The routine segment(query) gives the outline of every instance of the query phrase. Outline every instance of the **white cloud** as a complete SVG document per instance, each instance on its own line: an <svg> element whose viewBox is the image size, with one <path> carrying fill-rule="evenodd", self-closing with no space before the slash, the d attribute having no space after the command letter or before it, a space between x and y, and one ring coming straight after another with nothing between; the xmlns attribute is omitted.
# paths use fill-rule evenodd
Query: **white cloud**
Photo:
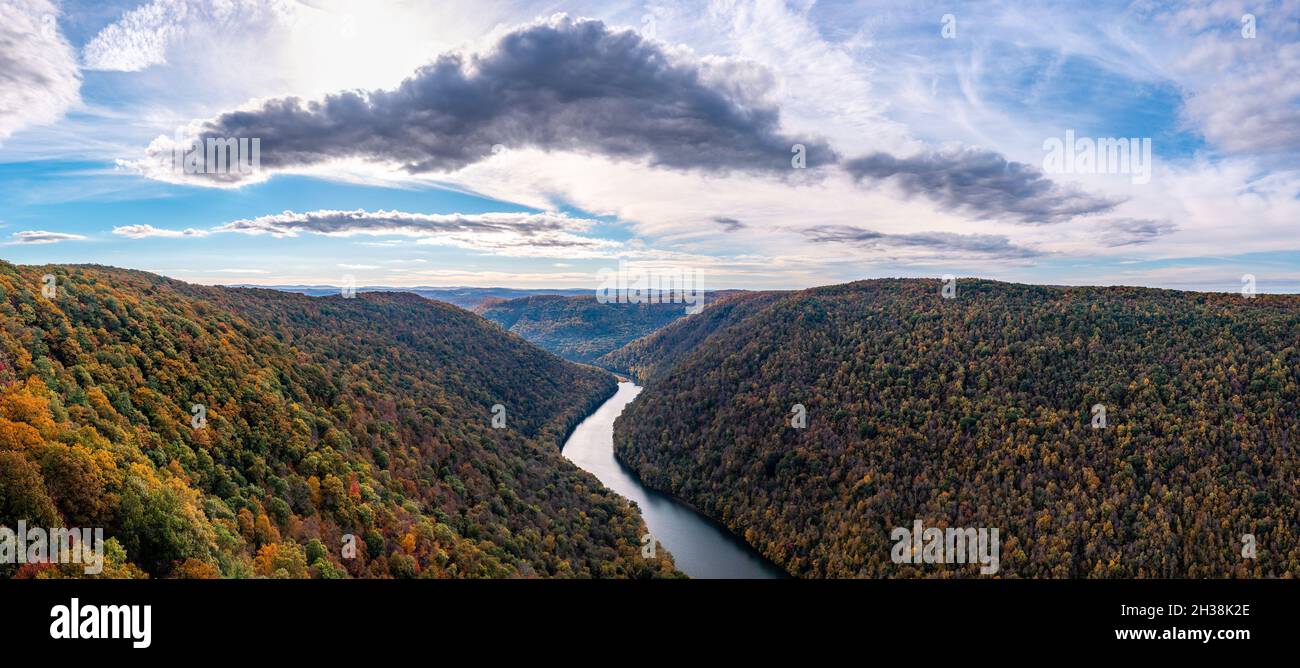
<svg viewBox="0 0 1300 668"><path fill-rule="evenodd" d="M11 236L10 245L28 245L51 244L66 241L75 241L87 239L82 235L68 233L37 230L15 232Z"/></svg>
<svg viewBox="0 0 1300 668"><path fill-rule="evenodd" d="M173 41L183 36L185 20L189 14L189 5L179 0L156 0L125 13L117 22L106 27L82 48L82 59L86 68L96 70L123 71L136 71L166 62L166 51Z"/></svg>
<svg viewBox="0 0 1300 668"><path fill-rule="evenodd" d="M78 104L81 79L72 49L58 29L58 8L47 0L6 0L0 3L0 142L27 126L52 123L60 119L68 109Z"/></svg>
<svg viewBox="0 0 1300 668"><path fill-rule="evenodd" d="M909 152L921 148L903 125L889 115L891 104L876 88L877 69L865 59L859 42L832 43L823 38L808 14L814 6L812 2L788 3L777 0L738 1L734 0L711 0L705 20L710 27L710 43L721 36L733 54L747 61L760 64L774 75L776 85L771 97L782 108L784 125L794 132L829 137L836 148L848 155L874 151ZM864 27L871 16L863 16Z"/></svg>
<svg viewBox="0 0 1300 668"><path fill-rule="evenodd" d="M136 225L117 226L113 228L113 233L120 236L135 239L155 237L170 238L195 237L201 237L209 235L207 231L190 228L180 230L160 229L147 224L134 224Z"/></svg>
<svg viewBox="0 0 1300 668"><path fill-rule="evenodd" d="M1300 2L1287 0L1246 4L1236 2L1195 2L1157 18L1166 25L1167 39L1187 45L1171 63L1170 75L1189 91L1183 115L1192 126L1200 129L1211 143L1230 152L1255 154L1300 151L1300 22ZM1254 17L1256 30L1253 39L1243 36L1241 18L1249 12Z"/></svg>

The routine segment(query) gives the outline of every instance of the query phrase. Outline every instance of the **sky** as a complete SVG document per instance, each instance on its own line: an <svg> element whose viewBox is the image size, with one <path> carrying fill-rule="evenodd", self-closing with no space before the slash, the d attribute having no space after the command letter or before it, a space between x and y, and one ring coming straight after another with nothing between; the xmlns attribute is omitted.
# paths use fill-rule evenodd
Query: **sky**
<svg viewBox="0 0 1300 668"><path fill-rule="evenodd" d="M1300 292L1300 0L1245 2L838 2L812 1L588 2L248 0L0 0L0 258L19 264L94 263L139 269L204 284L587 287L621 261L653 271L696 273L706 288L791 289L880 277L973 276L1037 284L1126 285L1217 291ZM242 142L245 164L235 166L191 148Z"/></svg>

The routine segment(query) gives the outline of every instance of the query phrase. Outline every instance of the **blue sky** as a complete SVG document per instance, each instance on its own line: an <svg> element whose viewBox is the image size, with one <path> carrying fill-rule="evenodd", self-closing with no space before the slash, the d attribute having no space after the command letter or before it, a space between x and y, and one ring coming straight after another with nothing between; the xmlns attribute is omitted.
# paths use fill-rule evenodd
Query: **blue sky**
<svg viewBox="0 0 1300 668"><path fill-rule="evenodd" d="M107 2L0 0L13 84L0 93L0 256L15 263L91 262L142 269L200 283L340 284L350 275L360 284L585 287L619 261L701 272L708 288L794 288L881 276L975 276L1048 284L1116 284L1235 291L1248 273L1262 292L1300 292L1300 2L1151 3L927 2L357 2L269 0ZM227 178L185 173L160 162L179 139L259 138L263 157L254 173ZM1150 168L1055 169L1046 161L1047 143L1067 133L1085 141L1150 140ZM789 163L796 143L807 152L806 169Z"/></svg>

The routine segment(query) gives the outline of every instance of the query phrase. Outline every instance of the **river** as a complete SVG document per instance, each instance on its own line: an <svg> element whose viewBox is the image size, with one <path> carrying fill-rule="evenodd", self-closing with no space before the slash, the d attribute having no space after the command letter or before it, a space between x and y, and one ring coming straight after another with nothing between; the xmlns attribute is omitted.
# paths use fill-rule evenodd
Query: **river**
<svg viewBox="0 0 1300 668"><path fill-rule="evenodd" d="M616 460L613 449L613 422L642 389L631 382L620 382L616 394L578 425L563 447L563 455L579 467L593 474L607 487L637 504L653 536L672 554L679 570L695 578L785 578L783 572L721 526L670 496L645 487L633 473Z"/></svg>

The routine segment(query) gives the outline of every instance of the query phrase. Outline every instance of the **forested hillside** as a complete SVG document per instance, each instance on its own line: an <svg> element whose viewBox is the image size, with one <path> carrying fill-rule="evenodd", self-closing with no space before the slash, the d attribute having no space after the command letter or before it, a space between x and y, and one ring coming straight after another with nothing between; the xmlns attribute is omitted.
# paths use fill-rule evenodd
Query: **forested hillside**
<svg viewBox="0 0 1300 668"><path fill-rule="evenodd" d="M675 322L673 326L658 330L608 353L596 360L597 365L630 374L641 384L670 368L695 349L701 341L718 331L742 322L751 315L781 298L782 292L738 292L720 295L698 314Z"/></svg>
<svg viewBox="0 0 1300 668"><path fill-rule="evenodd" d="M670 556L644 561L639 552L645 523L630 505L562 458L558 444L575 423L615 390L611 376L561 360L458 308L402 293L364 293L353 299L190 285L140 272L89 266L17 266L0 262L0 525L103 527L110 540L110 577L380 577L675 576ZM24 566L0 574L33 577L81 574L80 566ZM505 429L491 426L495 404L504 406ZM46 275L54 275L58 293L45 297ZM346 557L347 534L356 537L356 557Z"/></svg>
<svg viewBox="0 0 1300 668"><path fill-rule="evenodd" d="M1300 576L1300 297L1196 293L1134 288L1057 288L962 280L955 299L941 299L938 280L877 280L813 289L756 302L735 320L700 337L696 318L669 325L642 348L637 365L658 369L616 424L616 452L648 483L682 497L732 529L795 576L942 577L974 575L975 567L893 564L890 531L921 518L927 526L1000 528L1002 577L1203 577ZM806 429L791 426L793 404L806 407ZM1257 557L1242 557L1245 533L1255 536ZM1095 404L1106 407L1105 427L1093 428ZM670 351L656 368L648 359L655 349Z"/></svg>
<svg viewBox="0 0 1300 668"><path fill-rule="evenodd" d="M686 306L679 303L653 304L601 303L591 294L581 296L532 296L486 304L479 310L480 314L533 343L571 360L592 364L599 357L686 315Z"/></svg>

